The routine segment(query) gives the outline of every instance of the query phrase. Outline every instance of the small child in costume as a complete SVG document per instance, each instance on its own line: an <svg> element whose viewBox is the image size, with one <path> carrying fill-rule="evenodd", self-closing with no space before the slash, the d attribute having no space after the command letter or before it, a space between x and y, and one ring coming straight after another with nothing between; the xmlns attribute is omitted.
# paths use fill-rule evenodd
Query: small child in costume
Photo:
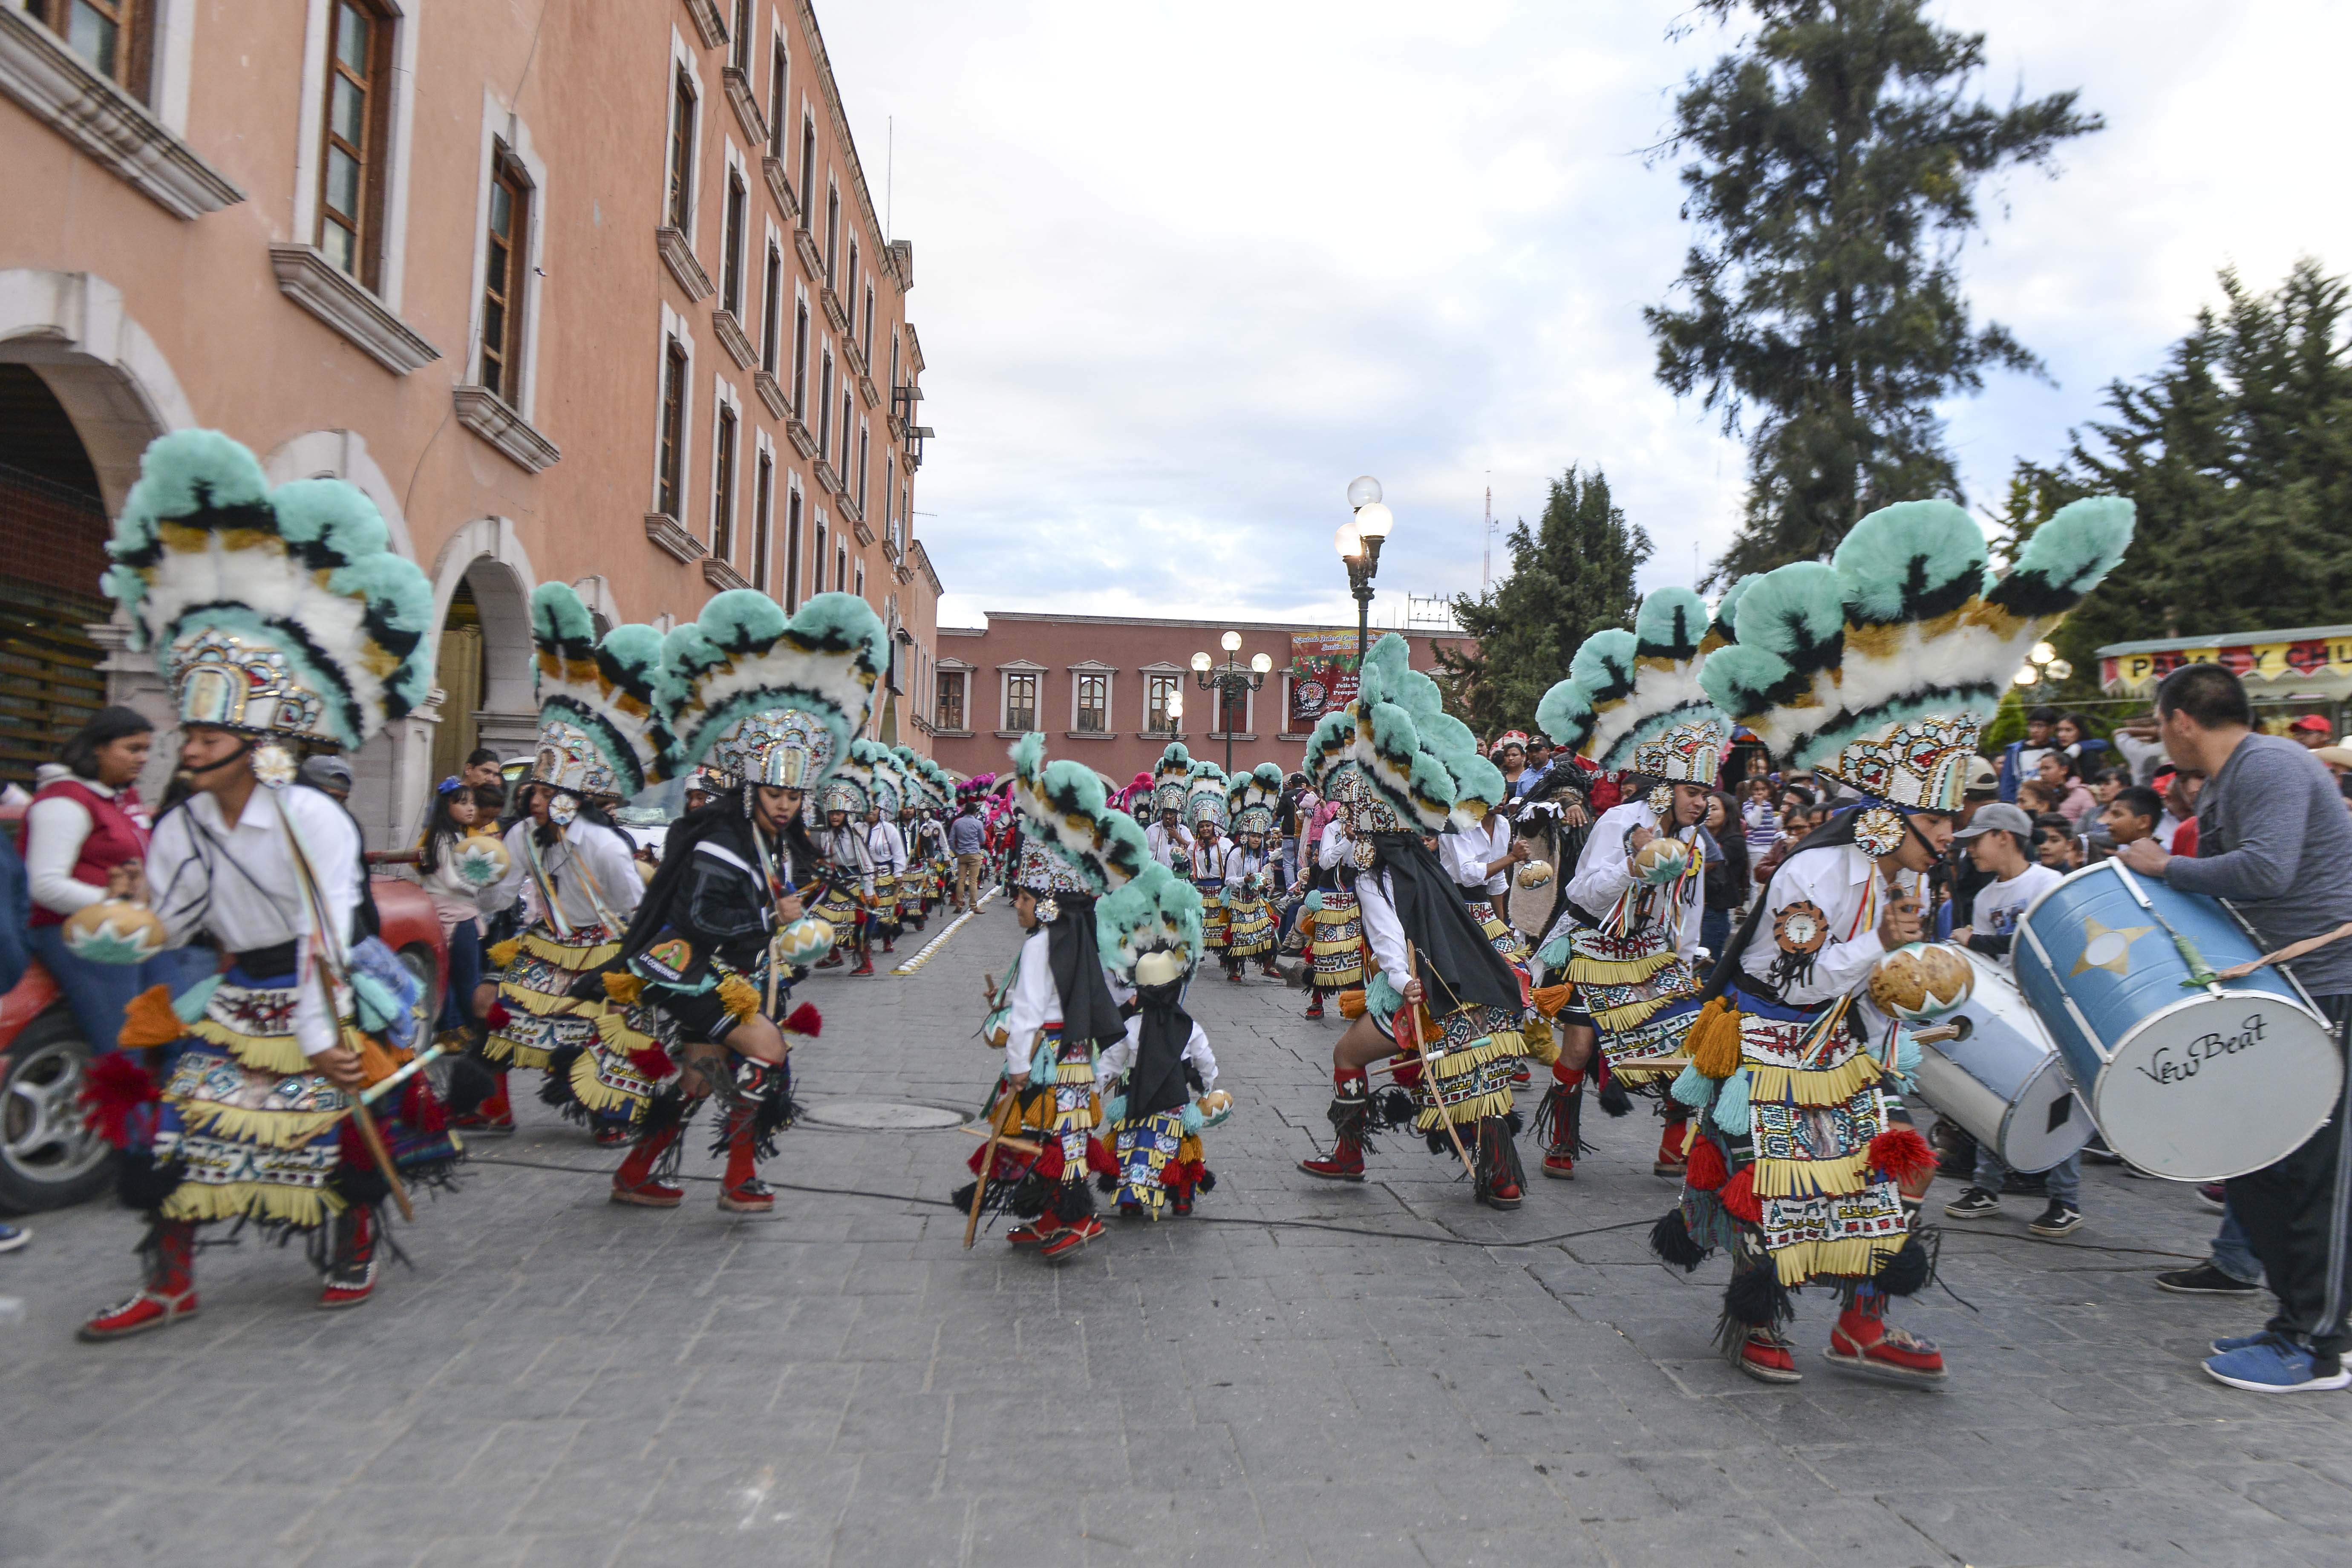
<svg viewBox="0 0 2352 1568"><path fill-rule="evenodd" d="M1098 1180L1124 1216L1159 1218L1169 1206L1180 1216L1190 1214L1197 1193L1213 1188L1214 1177L1206 1168L1201 1132L1230 1111L1230 1097L1216 1089L1219 1068L1203 1028L1181 1005L1184 984L1202 953L1199 893L1155 863L1144 874L1097 905L1097 940L1115 980L1135 985L1135 1008L1121 1040L1103 1054L1099 1067L1106 1079L1118 1079L1120 1090L1105 1101L1105 1125L1113 1128L1118 1175Z"/></svg>

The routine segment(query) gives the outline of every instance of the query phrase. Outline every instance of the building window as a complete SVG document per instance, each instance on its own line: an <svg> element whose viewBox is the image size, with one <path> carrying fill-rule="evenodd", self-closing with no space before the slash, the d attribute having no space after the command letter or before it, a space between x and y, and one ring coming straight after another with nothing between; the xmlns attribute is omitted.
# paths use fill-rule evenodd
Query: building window
<svg viewBox="0 0 2352 1568"><path fill-rule="evenodd" d="M1034 673L1014 672L1005 675L1004 727L1009 731L1029 731L1036 729L1038 677Z"/></svg>
<svg viewBox="0 0 2352 1568"><path fill-rule="evenodd" d="M1174 733L1175 726L1169 714L1169 700L1182 689L1181 673L1161 672L1146 674L1146 705L1144 729L1149 734Z"/></svg>
<svg viewBox="0 0 2352 1568"><path fill-rule="evenodd" d="M1249 732L1248 711L1250 693L1245 689L1230 687L1221 688L1219 700L1220 714L1218 732L1238 734Z"/></svg>
<svg viewBox="0 0 2352 1568"><path fill-rule="evenodd" d="M862 599L866 595L866 574L864 563L860 562L855 568L854 593Z"/></svg>
<svg viewBox="0 0 2352 1568"><path fill-rule="evenodd" d="M1080 672L1076 678L1074 730L1082 733L1101 733L1107 731L1110 690L1110 676L1102 673Z"/></svg>
<svg viewBox="0 0 2352 1568"><path fill-rule="evenodd" d="M940 671L936 677L935 724L942 730L958 731L964 729L964 671Z"/></svg>
<svg viewBox="0 0 2352 1568"><path fill-rule="evenodd" d="M772 240L767 247L763 289L761 367L772 378L779 368L779 314L782 280L782 261L780 247Z"/></svg>
<svg viewBox="0 0 2352 1568"><path fill-rule="evenodd" d="M867 471L869 453L869 432L865 421L861 420L859 426L856 478L856 489L859 509L863 511L867 502Z"/></svg>
<svg viewBox="0 0 2352 1568"><path fill-rule="evenodd" d="M782 163L785 149L785 114L787 104L788 55L783 40L779 37L773 42L769 98L769 154Z"/></svg>
<svg viewBox="0 0 2352 1568"><path fill-rule="evenodd" d="M842 482L845 487L849 482L851 471L850 460L854 404L846 375L843 380L841 399L840 448L836 467Z"/></svg>
<svg viewBox="0 0 2352 1568"><path fill-rule="evenodd" d="M847 592L849 587L848 574L848 559L845 542L836 534L835 551L835 570L834 580L835 592Z"/></svg>
<svg viewBox="0 0 2352 1568"><path fill-rule="evenodd" d="M735 411L722 403L719 408L716 426L712 530L712 552L719 560L731 562L734 553L732 531L735 468L738 424Z"/></svg>
<svg viewBox="0 0 2352 1568"><path fill-rule="evenodd" d="M810 195L813 190L814 165L816 145L814 115L804 114L800 163L801 174L799 192L801 211L798 226L804 231L810 229L813 220Z"/></svg>
<svg viewBox="0 0 2352 1568"><path fill-rule="evenodd" d="M723 229L722 279L721 306L740 320L743 314L743 296L744 234L747 197L744 183L733 166L729 167Z"/></svg>
<svg viewBox="0 0 2352 1568"><path fill-rule="evenodd" d="M669 226L690 237L693 174L697 108L691 79L683 67L676 73L669 154L667 217Z"/></svg>
<svg viewBox="0 0 2352 1568"><path fill-rule="evenodd" d="M791 404L794 417L804 419L809 339L809 310L805 298L798 296L797 289L793 344L794 354Z"/></svg>
<svg viewBox="0 0 2352 1568"><path fill-rule="evenodd" d="M526 250L530 190L520 167L502 146L495 150L486 244L479 384L511 405L520 407L520 347L527 272Z"/></svg>
<svg viewBox="0 0 2352 1568"><path fill-rule="evenodd" d="M45 21L95 73L115 82L132 97L143 102L147 99L154 0L34 0L28 9L36 18Z"/></svg>
<svg viewBox="0 0 2352 1568"><path fill-rule="evenodd" d="M819 425L817 438L820 457L830 457L830 419L833 380L833 355L828 345L821 353L818 395Z"/></svg>
<svg viewBox="0 0 2352 1568"><path fill-rule="evenodd" d="M869 283L865 291L863 330L863 344L866 362L870 368L873 362L873 338L875 317L875 296L873 289ZM895 352L893 370L895 374Z"/></svg>
<svg viewBox="0 0 2352 1568"><path fill-rule="evenodd" d="M392 29L389 20L352 0L336 0L331 14L317 247L333 264L372 289L378 285L377 229L382 220L383 108L389 87Z"/></svg>
<svg viewBox="0 0 2352 1568"><path fill-rule="evenodd" d="M788 613L798 611L801 595L803 526L803 495L795 484L788 489L785 573L785 606Z"/></svg>
<svg viewBox="0 0 2352 1568"><path fill-rule="evenodd" d="M756 472L755 489L752 586L764 593L770 588L772 545L772 500L773 460L770 452L763 450L759 455Z"/></svg>
<svg viewBox="0 0 2352 1568"><path fill-rule="evenodd" d="M821 509L816 511L812 558L811 585L813 594L821 594L826 591L826 574L828 527L824 512Z"/></svg>
<svg viewBox="0 0 2352 1568"><path fill-rule="evenodd" d="M751 61L751 47L754 5L753 0L736 0L734 10L734 23L730 41L730 62L739 68L749 71Z"/></svg>
<svg viewBox="0 0 2352 1568"><path fill-rule="evenodd" d="M824 239L824 273L826 287L833 288L836 283L839 244L840 199L838 186L829 182Z"/></svg>
<svg viewBox="0 0 2352 1568"><path fill-rule="evenodd" d="M847 266L842 289L843 300L854 309L860 262L860 251L858 240L853 235L848 243ZM855 322L853 316L852 321L853 338Z"/></svg>
<svg viewBox="0 0 2352 1568"><path fill-rule="evenodd" d="M684 347L674 339L667 344L662 395L657 497L657 510L674 520L680 515L684 437L684 415L688 362Z"/></svg>

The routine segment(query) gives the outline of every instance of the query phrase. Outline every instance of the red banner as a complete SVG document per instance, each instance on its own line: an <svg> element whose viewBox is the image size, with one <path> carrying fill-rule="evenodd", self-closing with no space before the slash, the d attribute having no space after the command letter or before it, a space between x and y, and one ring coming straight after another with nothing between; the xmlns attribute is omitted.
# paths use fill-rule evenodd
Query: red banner
<svg viewBox="0 0 2352 1568"><path fill-rule="evenodd" d="M1292 634L1289 672L1292 678L1287 730L1294 734L1310 731L1324 713L1341 708L1353 700L1356 694L1358 632L1351 627Z"/></svg>

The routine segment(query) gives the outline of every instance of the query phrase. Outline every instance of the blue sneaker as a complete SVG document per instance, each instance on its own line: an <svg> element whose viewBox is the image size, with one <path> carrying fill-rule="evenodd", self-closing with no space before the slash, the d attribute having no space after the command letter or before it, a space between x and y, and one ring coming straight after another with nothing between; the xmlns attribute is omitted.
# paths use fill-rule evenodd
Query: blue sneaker
<svg viewBox="0 0 2352 1568"><path fill-rule="evenodd" d="M2210 1342L2210 1351L2217 1355L2243 1349L2261 1343L2269 1335L2266 1331L2259 1333L2239 1336L2218 1338Z"/></svg>
<svg viewBox="0 0 2352 1568"><path fill-rule="evenodd" d="M0 1254L20 1248L29 1242L32 1233L21 1227L0 1222Z"/></svg>
<svg viewBox="0 0 2352 1568"><path fill-rule="evenodd" d="M2264 1333L2250 1344L2216 1355L2203 1363L2204 1369L2218 1381L2245 1391L2268 1394L2342 1389L2352 1384L2352 1372L2342 1369L2325 1376L2314 1374L2312 1352L2274 1333Z"/></svg>

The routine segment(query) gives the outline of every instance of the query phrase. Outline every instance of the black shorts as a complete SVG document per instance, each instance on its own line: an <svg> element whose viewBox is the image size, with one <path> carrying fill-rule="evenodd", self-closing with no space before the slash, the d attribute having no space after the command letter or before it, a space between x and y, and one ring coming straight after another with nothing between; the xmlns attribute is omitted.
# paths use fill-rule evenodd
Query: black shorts
<svg viewBox="0 0 2352 1568"><path fill-rule="evenodd" d="M728 1011L715 987L698 994L686 994L672 993L663 995L659 1007L677 1026L681 1040L723 1043L741 1019Z"/></svg>

